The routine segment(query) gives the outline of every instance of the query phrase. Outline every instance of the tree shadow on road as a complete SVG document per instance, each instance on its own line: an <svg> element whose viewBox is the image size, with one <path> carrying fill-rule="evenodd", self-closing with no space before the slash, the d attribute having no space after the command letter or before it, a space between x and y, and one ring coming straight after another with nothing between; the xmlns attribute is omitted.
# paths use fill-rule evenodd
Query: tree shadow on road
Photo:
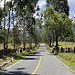
<svg viewBox="0 0 75 75"><path fill-rule="evenodd" d="M25 58L22 60L39 60L39 58Z"/></svg>
<svg viewBox="0 0 75 75"><path fill-rule="evenodd" d="M39 55L32 54L30 55L28 56L41 56L43 55Z"/></svg>
<svg viewBox="0 0 75 75"><path fill-rule="evenodd" d="M31 75L33 74L26 73L28 72L16 71L11 71L7 73L3 72L1 72L0 75ZM34 74L34 75L38 75L39 74Z"/></svg>

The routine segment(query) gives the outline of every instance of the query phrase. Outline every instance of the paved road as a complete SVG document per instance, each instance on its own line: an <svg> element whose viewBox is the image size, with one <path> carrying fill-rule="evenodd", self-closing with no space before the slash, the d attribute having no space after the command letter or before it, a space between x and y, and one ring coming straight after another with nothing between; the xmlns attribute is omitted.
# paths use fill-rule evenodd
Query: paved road
<svg viewBox="0 0 75 75"><path fill-rule="evenodd" d="M72 73L68 71L65 67L62 62L53 55L47 51L45 44L42 43L40 47L37 51L37 52L31 54L22 60L18 62L10 67L9 67L6 69L1 73L0 74L1 75L72 75Z"/></svg>

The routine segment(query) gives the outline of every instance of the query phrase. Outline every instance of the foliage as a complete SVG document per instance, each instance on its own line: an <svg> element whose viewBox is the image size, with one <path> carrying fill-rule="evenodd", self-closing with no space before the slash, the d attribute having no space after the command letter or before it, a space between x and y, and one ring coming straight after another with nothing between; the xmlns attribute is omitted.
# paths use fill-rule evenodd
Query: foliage
<svg viewBox="0 0 75 75"><path fill-rule="evenodd" d="M49 8L48 6L44 12L45 22L47 29L52 30L50 31L52 35L52 33L51 31L54 31L56 36L56 47L58 51L58 38L62 36L65 37L71 36L69 35L72 34L72 28L71 30L72 26L72 22L65 13L61 13L59 16L58 12L53 10L52 7L49 6Z"/></svg>
<svg viewBox="0 0 75 75"><path fill-rule="evenodd" d="M71 36L67 37L65 41L70 42L75 42L75 31Z"/></svg>
<svg viewBox="0 0 75 75"><path fill-rule="evenodd" d="M62 12L66 14L68 17L69 13L69 8L68 1L66 0L46 0L47 4L46 6L52 6L54 10L58 12L58 13L62 13Z"/></svg>
<svg viewBox="0 0 75 75"><path fill-rule="evenodd" d="M13 33L16 33L13 35L15 38L15 43L17 44L21 44L21 40L19 36L20 36L19 33L20 35L20 30L19 30L17 25L15 25L13 29Z"/></svg>
<svg viewBox="0 0 75 75"><path fill-rule="evenodd" d="M0 38L0 43L2 43L4 39L1 35Z"/></svg>

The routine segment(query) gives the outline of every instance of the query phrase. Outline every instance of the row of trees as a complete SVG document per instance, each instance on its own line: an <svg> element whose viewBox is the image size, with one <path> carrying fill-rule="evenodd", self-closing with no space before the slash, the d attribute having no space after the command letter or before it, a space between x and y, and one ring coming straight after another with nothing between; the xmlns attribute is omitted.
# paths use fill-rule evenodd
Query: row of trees
<svg viewBox="0 0 75 75"><path fill-rule="evenodd" d="M4 5L3 10L1 7L0 10L0 27L3 29L0 31L1 33L0 39L1 41L3 37L4 44L3 42L4 46L4 50L7 49L8 49L9 40L10 38L12 43L13 41L14 49L16 49L16 44L20 44L23 43L23 47L25 51L25 46L27 42L30 44L30 48L32 48L32 43L36 43L35 44L36 47L37 45L40 40L39 37L41 36L39 35L40 31L39 33L41 23L40 19L34 19L36 18L32 16L36 13L35 12L39 10L39 6L37 6L37 4L38 0L11 0L7 2L5 1L7 0L4 0ZM12 25L13 29L10 28ZM1 23L2 21L3 19L3 23ZM7 25L7 29L5 28Z"/></svg>
<svg viewBox="0 0 75 75"><path fill-rule="evenodd" d="M46 10L43 12L44 13L39 16L42 16L38 19L37 19L34 17L33 16L35 12L39 10L39 6L37 6L37 4L38 0L11 0L8 2L5 1L7 0L4 0L4 7L2 10L0 7L0 26L3 18L3 31L2 29L3 34L4 35L0 36L2 40L2 36L3 37L4 45L4 49L8 49L8 45L10 37L13 37L11 43L12 41L14 45L14 49L16 48L16 44L20 44L23 43L23 48L25 49L26 42L28 42L30 44L30 48L32 48L32 44L34 41L36 47L38 43L39 42L47 42L50 47L53 40L53 44L55 40L56 42L56 48L58 53L58 40L64 40L71 36L73 34L72 29L72 20L68 18L69 14L69 10L68 1L66 0L46 0ZM8 29L6 31L5 27L7 23L7 20L8 22L8 26L7 24ZM13 25L13 29L12 30L10 29L11 25ZM44 25L42 25L42 20L44 23ZM36 14L38 15L40 14ZM8 18L8 20L6 19ZM7 18L6 17L7 15Z"/></svg>
<svg viewBox="0 0 75 75"><path fill-rule="evenodd" d="M51 48L51 44L53 41L53 44L55 40L56 42L56 47L55 45L57 52L59 51L58 44L58 40L62 40L65 41L65 39L73 34L72 29L72 20L68 17L69 13L69 9L68 2L67 0L56 0L58 1L54 0L46 0L47 4L46 6L46 10L44 12L44 17L45 23L44 21L45 25L45 30L44 28L45 33L44 31L46 37L44 37L45 42L47 42Z"/></svg>
<svg viewBox="0 0 75 75"><path fill-rule="evenodd" d="M52 7L48 7L44 12L45 22L46 27L50 34L50 47L51 45L51 41L54 36L55 36L56 42L56 48L58 53L58 39L59 37L64 38L70 36L71 32L72 34L72 28L71 30L72 26L72 22L65 13L61 13L59 16L58 12L53 10ZM52 36L53 36L53 37L52 38Z"/></svg>

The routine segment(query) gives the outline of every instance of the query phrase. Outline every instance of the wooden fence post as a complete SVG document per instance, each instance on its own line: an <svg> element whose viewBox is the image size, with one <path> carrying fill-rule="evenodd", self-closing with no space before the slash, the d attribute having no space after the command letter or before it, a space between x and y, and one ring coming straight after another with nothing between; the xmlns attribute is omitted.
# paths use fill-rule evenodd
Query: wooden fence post
<svg viewBox="0 0 75 75"><path fill-rule="evenodd" d="M74 54L75 52L75 46L74 48Z"/></svg>

